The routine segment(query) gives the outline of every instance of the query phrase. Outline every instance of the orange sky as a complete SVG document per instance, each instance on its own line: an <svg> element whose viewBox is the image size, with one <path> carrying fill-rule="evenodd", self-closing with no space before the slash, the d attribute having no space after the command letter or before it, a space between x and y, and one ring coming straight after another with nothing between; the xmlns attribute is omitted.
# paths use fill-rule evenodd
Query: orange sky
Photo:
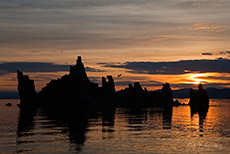
<svg viewBox="0 0 230 154"><path fill-rule="evenodd" d="M174 89L191 87L200 82L206 84L206 87L216 87L221 88L230 86L229 76L229 72L225 71L219 72L193 72L181 74L165 74L131 73L130 69L105 67L97 63L113 63L140 62L168 62L184 60L205 59L216 59L220 57L229 59L230 54L229 50L230 30L230 2L227 0L216 1L212 0L194 1L186 0L141 1L136 0L120 1L114 0L108 1L100 0L96 1L90 0L85 1L81 0L77 1L69 0L62 2L54 0L47 0L45 4L41 1L13 1L1 1L0 27L1 31L0 42L0 90L5 91L16 90L16 74L12 72L6 73L8 71L4 64L15 62L45 62L63 65L70 65L75 64L75 60L77 56L81 55L86 66L97 69L102 70L102 72L88 72L88 76L95 82L100 82L100 77L109 74L113 75L117 84L117 89L123 88L128 82L133 82L140 81L143 85L149 89L159 89L162 83L167 82L171 83ZM42 72L36 71L27 73L35 80L37 90L44 86L50 79L54 79L60 77L69 71ZM118 78L117 74L122 74L122 77Z"/></svg>

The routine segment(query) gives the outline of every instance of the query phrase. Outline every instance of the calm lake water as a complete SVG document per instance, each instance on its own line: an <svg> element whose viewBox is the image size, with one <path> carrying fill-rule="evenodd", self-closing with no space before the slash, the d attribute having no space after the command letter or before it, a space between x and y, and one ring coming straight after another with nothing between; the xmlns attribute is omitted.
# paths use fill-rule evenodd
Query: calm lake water
<svg viewBox="0 0 230 154"><path fill-rule="evenodd" d="M20 114L20 109L15 105L19 103L19 100L0 100L0 153L90 153L125 153L123 154L132 153L210 153L230 153L230 100L212 99L210 105L208 112L201 115L197 113L191 114L189 106L184 106L174 107L172 111L165 111L155 108L146 108L137 110L118 108L113 112L106 114L100 112L86 119L82 119L75 124L64 122L60 119L56 119L47 115L44 111L37 109L34 115L26 115ZM188 99L179 99L180 102L188 103ZM10 108L4 105L9 102L13 104Z"/></svg>

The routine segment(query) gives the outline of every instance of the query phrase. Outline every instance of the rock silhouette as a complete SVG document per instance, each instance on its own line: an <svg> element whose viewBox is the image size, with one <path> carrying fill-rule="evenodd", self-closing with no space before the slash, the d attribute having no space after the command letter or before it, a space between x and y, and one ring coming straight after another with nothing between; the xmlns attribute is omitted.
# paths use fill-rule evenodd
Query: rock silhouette
<svg viewBox="0 0 230 154"><path fill-rule="evenodd" d="M5 106L12 106L12 104L10 103L6 103Z"/></svg>
<svg viewBox="0 0 230 154"><path fill-rule="evenodd" d="M36 102L41 106L52 109L52 111L65 112L69 114L72 112L77 111L81 112L85 110L89 111L90 110L96 109L101 107L105 110L113 110L113 108L118 106L125 107L146 107L151 106L166 107L170 107L180 105L179 101L174 101L169 83L165 83L162 88L162 92L150 92L145 88L143 88L139 82L135 82L134 85L130 84L125 89L115 92L115 85L113 77L109 74L106 78L102 76L102 85L100 88L97 83L91 82L86 74L84 65L80 56L78 56L77 60L75 65L71 66L69 73L56 80L51 80L37 95L35 91L34 81L29 78L29 76L23 74L22 72L18 71L18 89L21 101L21 106L26 105L32 103L36 104Z"/></svg>
<svg viewBox="0 0 230 154"><path fill-rule="evenodd" d="M108 102L112 102L114 98L115 92L115 87L114 80L111 75L109 75L107 76L108 82L105 77L102 77L102 97L103 101Z"/></svg>
<svg viewBox="0 0 230 154"><path fill-rule="evenodd" d="M61 77L62 78L56 80L52 80L40 91L38 95L40 100L42 100L44 106L51 108L66 109L68 110L86 108L97 104L101 90L102 89L98 87L98 84L94 83L89 80L85 71L85 68L83 64L80 55L76 61L76 65L70 66L70 71L68 75L65 75Z"/></svg>
<svg viewBox="0 0 230 154"><path fill-rule="evenodd" d="M156 92L152 91L148 92L149 91L145 88L142 88L141 84L139 82L135 82L133 87L133 85L131 84L127 85L129 86L123 90L118 91L116 94L117 103L118 102L120 102L116 105L121 106L138 107L142 106L143 107L150 107L148 106L157 107L168 107L177 106L181 104L177 101L174 101L170 86L170 84L169 83L163 84L162 91L163 92L158 91Z"/></svg>
<svg viewBox="0 0 230 154"><path fill-rule="evenodd" d="M201 83L198 86L198 90L196 91L192 89L190 91L190 101L189 103L190 107L195 108L201 109L204 108L208 108L209 106L209 99L208 95L206 91L203 87Z"/></svg>
<svg viewBox="0 0 230 154"><path fill-rule="evenodd" d="M114 78L110 75L102 78L102 86L100 86L96 83L91 82L88 77L80 56L76 59L76 64L71 66L69 73L56 80L51 80L38 94L35 91L34 81L29 78L29 76L25 75L21 72L17 70L18 84L18 90L21 102L20 103L20 116L17 133L17 144L20 145L23 143L23 135L30 135L30 131L34 129L34 117L39 110L45 113L50 121L54 119L57 123L61 122L68 127L64 132L69 136L69 142L76 144L75 151L80 152L85 142L89 124L89 119L101 117L102 121L102 132L105 137L110 138L114 136L106 136L107 132L114 132L115 115L116 107L126 107L129 115L134 115L139 118L128 118L128 124L138 124L135 126L128 129L131 131L139 131L144 128L137 125L146 121L149 114L157 114L162 115L162 129L172 129L172 118L173 106L177 106L181 104L177 101L174 101L172 91L169 83L162 84L162 88L161 91L148 91L145 87L144 89L138 81L133 84L130 83L127 88L121 90L116 92ZM198 91L191 90L190 106L195 106L199 107L199 102L203 102L207 103L207 93L200 85ZM156 112L150 112L148 107L155 107L160 110ZM205 120L204 116L201 114L200 122L201 124ZM54 127L59 126L55 124Z"/></svg>
<svg viewBox="0 0 230 154"><path fill-rule="evenodd" d="M148 97L147 90L145 89L143 89L139 82L135 82L134 85L134 86L131 84L127 85L129 86L123 90L118 91L116 94L116 102L120 102L116 104L119 106L127 106L131 107L146 106L147 104L147 95Z"/></svg>
<svg viewBox="0 0 230 154"><path fill-rule="evenodd" d="M20 105L23 106L28 106L26 107L33 105L35 105L30 102L36 99L36 95L37 95L35 90L34 81L35 80L31 80L28 75L23 75L23 73L21 71L17 70L18 87L18 91L20 98Z"/></svg>

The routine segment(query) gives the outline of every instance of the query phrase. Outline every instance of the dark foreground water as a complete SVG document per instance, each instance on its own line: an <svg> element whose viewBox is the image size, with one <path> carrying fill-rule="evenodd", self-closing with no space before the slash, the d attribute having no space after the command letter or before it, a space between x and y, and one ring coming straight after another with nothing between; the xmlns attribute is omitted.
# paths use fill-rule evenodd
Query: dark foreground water
<svg viewBox="0 0 230 154"><path fill-rule="evenodd" d="M210 153L230 153L230 100L226 100L212 99L210 108L207 113L198 114L198 113L191 114L190 107L186 106L174 107L172 111L163 111L160 109L153 108L141 109L137 111L121 108L117 108L115 112L109 111L107 114L99 113L89 118L80 120L77 124L71 124L58 120L47 115L42 110L37 110L34 116L22 115L19 109L16 105L20 100L0 100L0 153L90 153L125 153L123 154L132 153ZM10 101L14 106L8 107L4 105ZM181 99L180 102L188 103L188 99Z"/></svg>

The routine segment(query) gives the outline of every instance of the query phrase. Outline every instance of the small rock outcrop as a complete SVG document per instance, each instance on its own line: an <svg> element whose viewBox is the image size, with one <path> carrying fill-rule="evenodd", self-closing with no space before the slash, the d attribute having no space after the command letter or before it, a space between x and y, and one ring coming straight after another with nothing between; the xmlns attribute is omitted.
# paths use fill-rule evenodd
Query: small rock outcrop
<svg viewBox="0 0 230 154"><path fill-rule="evenodd" d="M196 91L192 89L190 91L190 101L189 103L190 107L197 108L208 108L209 106L209 99L208 95L206 91L203 87L201 83L198 86L198 90Z"/></svg>
<svg viewBox="0 0 230 154"><path fill-rule="evenodd" d="M5 106L12 106L12 103L6 103Z"/></svg>
<svg viewBox="0 0 230 154"><path fill-rule="evenodd" d="M135 82L133 87L132 83L131 85L130 83L127 88L124 89L117 92L116 95L116 101L118 106L125 106L134 107L145 106L147 101L147 90L142 88L141 84L139 82Z"/></svg>
<svg viewBox="0 0 230 154"><path fill-rule="evenodd" d="M133 87L133 85L131 84L127 85L129 86L123 90L118 91L116 94L116 101L119 107L120 106L139 107L147 107L151 106L158 107L168 107L177 106L181 104L177 101L174 101L170 86L170 84L169 83L163 84L162 91L152 91L148 92L146 88L142 88L141 84L139 82L135 82Z"/></svg>

